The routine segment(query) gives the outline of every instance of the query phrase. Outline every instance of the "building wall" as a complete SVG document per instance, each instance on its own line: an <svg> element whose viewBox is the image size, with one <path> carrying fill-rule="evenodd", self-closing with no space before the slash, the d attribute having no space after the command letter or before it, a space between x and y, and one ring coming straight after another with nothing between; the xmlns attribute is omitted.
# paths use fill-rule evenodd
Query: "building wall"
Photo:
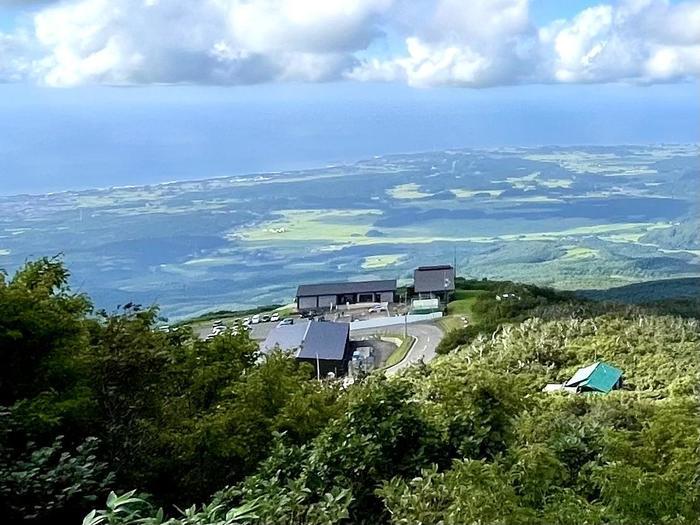
<svg viewBox="0 0 700 525"><path fill-rule="evenodd" d="M390 302L390 303L394 301L394 293L392 292L382 292L380 295L380 302Z"/></svg>
<svg viewBox="0 0 700 525"><path fill-rule="evenodd" d="M317 307L317 297L313 296L314 297L298 297L298 308L302 310L307 309L313 309Z"/></svg>
<svg viewBox="0 0 700 525"><path fill-rule="evenodd" d="M318 297L318 307L323 308L328 308L332 305L337 305L337 295L326 295Z"/></svg>
<svg viewBox="0 0 700 525"><path fill-rule="evenodd" d="M337 377L341 377L347 375L348 363L347 361L319 359L318 364L321 378L325 379L330 372L334 373ZM317 371L316 369L317 363L315 359L303 358L296 359L301 362L307 363L313 367L313 377L316 377Z"/></svg>
<svg viewBox="0 0 700 525"><path fill-rule="evenodd" d="M355 304L360 298L364 299L367 303L382 302L394 302L394 291L387 291L385 292L370 292L359 294L346 294L341 296L333 295L328 295L301 297L297 297L297 305L300 310L306 310L320 308L329 308L331 304L335 306L341 305L345 305L346 303Z"/></svg>

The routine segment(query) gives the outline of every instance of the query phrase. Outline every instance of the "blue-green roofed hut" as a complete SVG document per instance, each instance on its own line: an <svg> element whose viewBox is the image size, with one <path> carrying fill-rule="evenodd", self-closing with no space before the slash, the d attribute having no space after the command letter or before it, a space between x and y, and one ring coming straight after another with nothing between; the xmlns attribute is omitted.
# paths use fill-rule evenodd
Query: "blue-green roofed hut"
<svg viewBox="0 0 700 525"><path fill-rule="evenodd" d="M622 383L622 371L612 366L602 362L597 362L593 364L579 369L570 380L565 383L564 388L574 388L579 392L596 392L607 393L614 389L620 388Z"/></svg>

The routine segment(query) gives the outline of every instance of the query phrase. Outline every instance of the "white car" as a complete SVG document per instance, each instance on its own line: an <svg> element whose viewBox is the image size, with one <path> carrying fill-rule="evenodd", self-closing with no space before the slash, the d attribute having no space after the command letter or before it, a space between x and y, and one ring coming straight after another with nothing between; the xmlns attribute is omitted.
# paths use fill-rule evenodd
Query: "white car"
<svg viewBox="0 0 700 525"><path fill-rule="evenodd" d="M244 326L248 326L250 323L251 322L249 317L246 317L241 320L241 324Z"/></svg>
<svg viewBox="0 0 700 525"><path fill-rule="evenodd" d="M293 318L289 317L288 317L279 322L278 326L292 325L294 321Z"/></svg>
<svg viewBox="0 0 700 525"><path fill-rule="evenodd" d="M271 323L272 322L276 322L279 321L280 317L278 313L273 313L270 318Z"/></svg>
<svg viewBox="0 0 700 525"><path fill-rule="evenodd" d="M251 318L251 324L259 324L260 322L260 316L258 313Z"/></svg>

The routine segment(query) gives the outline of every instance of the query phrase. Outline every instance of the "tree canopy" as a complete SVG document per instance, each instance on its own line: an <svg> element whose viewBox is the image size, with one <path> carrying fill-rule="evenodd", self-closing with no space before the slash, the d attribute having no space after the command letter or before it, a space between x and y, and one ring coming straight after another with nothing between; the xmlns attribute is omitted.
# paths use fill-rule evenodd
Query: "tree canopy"
<svg viewBox="0 0 700 525"><path fill-rule="evenodd" d="M279 352L264 357L245 333L200 341L184 328L167 334L156 329L158 309L127 305L112 313L94 311L88 299L68 288L68 272L59 260L41 259L0 281L0 350L5 366L0 368L0 506L8 523L64 523L85 518L85 525L152 523L185 524L489 524L683 524L700 522L700 321L647 310L581 302L569 295L513 283L483 283L483 302L474 305L480 327L448 338L441 355L429 364L413 366L392 379L376 373L345 389L333 381L316 381L310 368ZM623 387L608 394L542 393L545 384L566 381L578 368L601 360L623 370ZM501 293L514 293L519 301L496 301Z"/></svg>

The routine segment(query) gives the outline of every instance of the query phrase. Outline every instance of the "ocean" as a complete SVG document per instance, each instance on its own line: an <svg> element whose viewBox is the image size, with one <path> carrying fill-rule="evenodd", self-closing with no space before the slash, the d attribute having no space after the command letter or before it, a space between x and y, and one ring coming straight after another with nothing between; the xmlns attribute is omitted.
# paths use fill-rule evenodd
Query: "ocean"
<svg viewBox="0 0 700 525"><path fill-rule="evenodd" d="M463 148L546 145L684 143L697 142L700 137L700 105L696 83L636 87L619 85L573 86L522 86L473 90L452 88L421 90L390 84L337 83L312 85L293 84L237 87L167 86L125 88L91 87L75 89L56 89L11 85L0 85L0 194L39 193L210 178L229 175L316 167L366 159L378 155Z"/></svg>

